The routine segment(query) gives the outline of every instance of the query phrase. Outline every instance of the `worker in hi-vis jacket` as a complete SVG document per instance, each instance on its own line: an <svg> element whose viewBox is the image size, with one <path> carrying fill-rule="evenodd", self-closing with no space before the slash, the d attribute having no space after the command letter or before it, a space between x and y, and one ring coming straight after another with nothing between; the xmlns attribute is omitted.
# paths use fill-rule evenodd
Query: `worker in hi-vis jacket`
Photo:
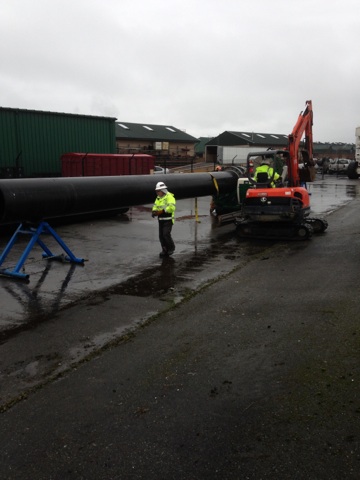
<svg viewBox="0 0 360 480"><path fill-rule="evenodd" d="M152 208L152 217L158 217L159 233L159 239L161 244L162 250L160 253L161 258L170 256L174 253L175 245L171 233L175 218L176 202L174 195L168 191L167 187L164 182L157 182L155 189L157 196L154 204Z"/></svg>

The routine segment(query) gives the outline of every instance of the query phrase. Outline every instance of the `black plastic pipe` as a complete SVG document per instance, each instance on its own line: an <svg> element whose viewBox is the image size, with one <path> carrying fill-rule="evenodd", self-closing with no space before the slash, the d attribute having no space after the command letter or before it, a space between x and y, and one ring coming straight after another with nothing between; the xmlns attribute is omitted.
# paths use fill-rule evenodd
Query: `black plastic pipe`
<svg viewBox="0 0 360 480"><path fill-rule="evenodd" d="M177 199L193 198L217 194L218 188L220 193L230 193L236 188L238 175L234 170L223 172L155 175L141 175L94 177L40 178L32 179L0 179L0 224L19 222L37 222L45 219L114 210L132 206L152 203L155 199L155 184L162 180Z"/></svg>

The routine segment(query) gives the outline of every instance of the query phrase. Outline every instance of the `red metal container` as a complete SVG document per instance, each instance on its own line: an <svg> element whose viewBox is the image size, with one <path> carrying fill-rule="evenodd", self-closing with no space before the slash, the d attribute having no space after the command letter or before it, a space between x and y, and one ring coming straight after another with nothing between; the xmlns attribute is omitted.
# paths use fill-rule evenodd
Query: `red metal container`
<svg viewBox="0 0 360 480"><path fill-rule="evenodd" d="M62 177L100 176L138 175L149 174L153 172L155 161L155 156L144 154L102 154L68 153L61 156L61 169Z"/></svg>

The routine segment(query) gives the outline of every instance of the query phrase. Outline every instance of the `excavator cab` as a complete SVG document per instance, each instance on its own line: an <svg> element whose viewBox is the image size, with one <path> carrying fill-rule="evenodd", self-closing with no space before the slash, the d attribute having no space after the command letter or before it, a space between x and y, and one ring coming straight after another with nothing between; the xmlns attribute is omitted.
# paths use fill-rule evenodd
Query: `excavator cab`
<svg viewBox="0 0 360 480"><path fill-rule="evenodd" d="M310 202L309 195L306 189L299 186L289 186L288 169L290 165L290 155L288 150L268 150L264 152L253 152L248 155L247 162L254 164L254 171L252 175L248 174L248 179L251 186L247 191L242 207L242 219L236 223L238 234L246 237L269 238L310 238L313 231L312 225L307 220L310 210ZM321 224L318 230L326 228L325 224Z"/></svg>
<svg viewBox="0 0 360 480"><path fill-rule="evenodd" d="M254 152L249 154L247 158L247 165L248 179L253 188L270 188L284 185L286 179L288 152L283 150L268 150L264 152ZM253 166L252 170L249 166Z"/></svg>

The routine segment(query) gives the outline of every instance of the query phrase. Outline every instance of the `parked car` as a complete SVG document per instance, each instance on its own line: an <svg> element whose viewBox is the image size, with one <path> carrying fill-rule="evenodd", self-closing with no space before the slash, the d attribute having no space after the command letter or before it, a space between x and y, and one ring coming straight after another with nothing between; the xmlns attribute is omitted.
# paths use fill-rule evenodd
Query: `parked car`
<svg viewBox="0 0 360 480"><path fill-rule="evenodd" d="M170 173L170 170L168 168L164 168L160 166L154 166L154 172L152 173L157 174L166 174Z"/></svg>
<svg viewBox="0 0 360 480"><path fill-rule="evenodd" d="M328 169L328 173L330 173L330 165L334 165L337 159L331 158L329 160Z"/></svg>
<svg viewBox="0 0 360 480"><path fill-rule="evenodd" d="M351 160L343 158L338 158L333 161L335 162L330 162L329 167L329 173L331 174L338 173L342 173L346 174L351 161Z"/></svg>

